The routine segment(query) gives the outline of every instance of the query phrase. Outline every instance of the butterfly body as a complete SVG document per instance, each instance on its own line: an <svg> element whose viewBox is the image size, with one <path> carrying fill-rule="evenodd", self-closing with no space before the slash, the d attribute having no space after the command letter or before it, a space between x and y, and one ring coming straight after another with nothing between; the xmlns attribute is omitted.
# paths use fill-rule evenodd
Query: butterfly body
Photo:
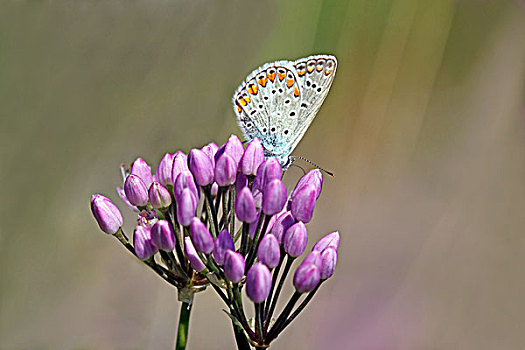
<svg viewBox="0 0 525 350"><path fill-rule="evenodd" d="M317 113L327 95L335 75L337 61L335 57L330 55L315 55L293 61L278 61L265 64L252 72L238 88L233 97L234 109L237 117L237 121L245 137L249 141L256 137L261 139L267 157L276 157L285 169L292 163L290 155L301 139Z"/></svg>

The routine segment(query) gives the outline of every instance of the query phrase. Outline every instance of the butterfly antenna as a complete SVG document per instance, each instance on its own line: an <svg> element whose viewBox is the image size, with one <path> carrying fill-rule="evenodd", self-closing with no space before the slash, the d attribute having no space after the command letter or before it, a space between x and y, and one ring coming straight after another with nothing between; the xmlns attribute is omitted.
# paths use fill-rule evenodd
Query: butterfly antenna
<svg viewBox="0 0 525 350"><path fill-rule="evenodd" d="M335 174L320 167L316 164L309 160L303 157L299 156L290 156L295 159L300 159L312 165L318 169L324 172L328 175L332 177L336 177Z"/></svg>
<svg viewBox="0 0 525 350"><path fill-rule="evenodd" d="M289 166L291 167L293 166L298 168L302 170L303 171L303 175L307 174L306 173L306 170L300 166L294 163Z"/></svg>

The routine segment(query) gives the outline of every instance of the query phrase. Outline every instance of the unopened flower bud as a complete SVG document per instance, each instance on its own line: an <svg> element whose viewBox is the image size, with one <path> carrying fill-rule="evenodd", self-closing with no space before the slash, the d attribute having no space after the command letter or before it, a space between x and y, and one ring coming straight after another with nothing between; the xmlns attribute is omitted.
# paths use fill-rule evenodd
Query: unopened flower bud
<svg viewBox="0 0 525 350"><path fill-rule="evenodd" d="M92 213L102 231L108 234L115 234L123 224L123 219L121 213L114 203L106 197L100 194L96 194L91 196L91 200L90 201Z"/></svg>
<svg viewBox="0 0 525 350"><path fill-rule="evenodd" d="M301 264L297 269L294 275L293 282L294 286L298 292L303 293L310 292L319 284L320 280L320 269L316 265L312 264Z"/></svg>
<svg viewBox="0 0 525 350"><path fill-rule="evenodd" d="M332 276L334 272L336 266L337 260L337 252L335 248L331 246L329 246L322 252L321 256L322 260L321 271L321 279L324 280Z"/></svg>
<svg viewBox="0 0 525 350"><path fill-rule="evenodd" d="M258 138L254 138L247 146L242 157L240 162L240 166L241 172L248 176L251 175L256 175L257 170L260 165L264 160L264 149L261 140Z"/></svg>
<svg viewBox="0 0 525 350"><path fill-rule="evenodd" d="M248 181L247 177L243 173L239 172L238 171L235 183L236 192L240 192L241 189L247 186L248 186Z"/></svg>
<svg viewBox="0 0 525 350"><path fill-rule="evenodd" d="M205 224L201 220L196 217L191 219L190 226L191 239L197 251L205 254L209 254L213 251L214 245L213 237L211 235Z"/></svg>
<svg viewBox="0 0 525 350"><path fill-rule="evenodd" d="M146 206L148 202L148 190L146 185L140 177L136 175L130 174L126 179L124 185L124 189L126 196L130 203L136 206Z"/></svg>
<svg viewBox="0 0 525 350"><path fill-rule="evenodd" d="M177 203L177 219L180 224L184 226L189 226L192 218L194 218L196 214L197 200L189 188L185 188L181 193L178 198Z"/></svg>
<svg viewBox="0 0 525 350"><path fill-rule="evenodd" d="M241 281L244 275L245 269L245 261L244 257L240 254L232 250L225 251L224 264L224 270L226 279L232 282L236 283Z"/></svg>
<svg viewBox="0 0 525 350"><path fill-rule="evenodd" d="M314 185L308 184L303 187L292 197L291 210L292 214L294 218L307 224L312 218L315 205L316 195L316 190Z"/></svg>
<svg viewBox="0 0 525 350"><path fill-rule="evenodd" d="M189 188L196 199L200 198L199 197L199 190L197 187L192 174L189 170L187 170L180 173L175 180L173 190L175 199L177 200L182 192L185 188Z"/></svg>
<svg viewBox="0 0 525 350"><path fill-rule="evenodd" d="M172 171L174 155L170 153L166 153L160 162L156 170L155 174L157 177L159 182L164 186L173 185Z"/></svg>
<svg viewBox="0 0 525 350"><path fill-rule="evenodd" d="M209 185L213 182L214 178L214 168L212 163L208 156L202 151L198 149L192 149L188 156L188 166L193 175L194 175L195 181L199 186L205 186Z"/></svg>
<svg viewBox="0 0 525 350"><path fill-rule="evenodd" d="M298 222L290 227L285 233L283 237L283 243L284 249L290 256L295 257L302 255L306 247L308 239L307 230L303 222Z"/></svg>
<svg viewBox="0 0 525 350"><path fill-rule="evenodd" d="M280 262L280 246L278 241L276 237L271 234L266 234L260 242L257 254L258 261L264 264L271 269L275 268Z"/></svg>
<svg viewBox="0 0 525 350"><path fill-rule="evenodd" d="M151 237L154 244L157 248L167 251L172 251L175 247L175 236L172 228L168 221L164 220L159 220L152 226L151 231Z"/></svg>
<svg viewBox="0 0 525 350"><path fill-rule="evenodd" d="M186 255L189 261L191 266L195 271L199 272L203 271L206 267L205 265L198 255L197 252L194 247L190 237L185 237L184 241L185 245L185 249Z"/></svg>
<svg viewBox="0 0 525 350"><path fill-rule="evenodd" d="M224 230L219 233L216 239L214 245L213 253L213 257L218 265L223 265L226 251L231 250L235 250L234 242L228 230Z"/></svg>
<svg viewBox="0 0 525 350"><path fill-rule="evenodd" d="M275 179L270 182L266 184L264 189L262 206L263 212L267 215L273 215L280 212L283 208L285 204L287 199L287 195L286 188L280 179Z"/></svg>
<svg viewBox="0 0 525 350"><path fill-rule="evenodd" d="M138 258L142 260L146 260L155 254L157 250L156 246L152 243L151 232L148 228L139 225L135 228L133 237L134 247L135 252Z"/></svg>
<svg viewBox="0 0 525 350"><path fill-rule="evenodd" d="M143 159L139 157L133 163L131 169L131 174L137 175L143 181L146 186L146 188L150 188L149 187L153 181L153 177L149 166Z"/></svg>
<svg viewBox="0 0 525 350"><path fill-rule="evenodd" d="M212 142L207 145L201 148L201 149L208 157L212 163L213 167L215 167L215 154L217 153L218 147L214 142Z"/></svg>
<svg viewBox="0 0 525 350"><path fill-rule="evenodd" d="M323 179L321 171L318 169L313 169L304 175L298 182L296 186L291 195L292 199L297 192L307 185L313 185L316 190L316 199L319 197L322 189Z"/></svg>
<svg viewBox="0 0 525 350"><path fill-rule="evenodd" d="M268 296L272 285L272 280L270 271L267 266L261 263L257 263L251 267L247 274L246 281L246 294L252 301L256 303L260 303L264 301Z"/></svg>
<svg viewBox="0 0 525 350"><path fill-rule="evenodd" d="M225 153L218 158L216 162L215 169L215 180L219 186L230 186L235 182L237 173L237 165L234 159L229 155Z"/></svg>
<svg viewBox="0 0 525 350"><path fill-rule="evenodd" d="M302 263L303 264L313 264L317 266L317 267L321 269L322 267L322 260L321 253L317 251L312 251L306 256Z"/></svg>
<svg viewBox="0 0 525 350"><path fill-rule="evenodd" d="M171 196L168 190L164 186L157 182L152 182L152 183L148 191L149 200L153 208L158 209L163 208L167 208L171 203Z"/></svg>
<svg viewBox="0 0 525 350"><path fill-rule="evenodd" d="M184 171L189 171L188 165L187 156L186 154L180 151L179 151L174 154L172 166L172 173L171 178L174 184L179 174Z"/></svg>
<svg viewBox="0 0 525 350"><path fill-rule="evenodd" d="M270 158L266 160L266 164L264 168L264 184L269 184L272 180L277 179L281 180L282 178L282 168L280 163L277 158L273 157Z"/></svg>
<svg viewBox="0 0 525 350"><path fill-rule="evenodd" d="M220 147L215 156L216 160L223 154L225 153L229 154L235 161L238 165L244 153L244 148L242 143L236 135L231 135L227 142L222 146Z"/></svg>
<svg viewBox="0 0 525 350"><path fill-rule="evenodd" d="M314 246L312 250L317 250L315 251L323 252L326 248L331 247L335 248L337 252L337 250L339 245L340 237L339 232L335 231L325 236L318 241Z"/></svg>
<svg viewBox="0 0 525 350"><path fill-rule="evenodd" d="M287 229L295 223L295 220L292 215L290 211L285 211L277 217L271 229L271 233L278 239L279 243L282 243L283 236Z"/></svg>
<svg viewBox="0 0 525 350"><path fill-rule="evenodd" d="M250 223L254 222L257 218L256 216L257 214L253 197L249 187L245 187L238 192L238 194L235 203L235 212L239 220L243 222Z"/></svg>

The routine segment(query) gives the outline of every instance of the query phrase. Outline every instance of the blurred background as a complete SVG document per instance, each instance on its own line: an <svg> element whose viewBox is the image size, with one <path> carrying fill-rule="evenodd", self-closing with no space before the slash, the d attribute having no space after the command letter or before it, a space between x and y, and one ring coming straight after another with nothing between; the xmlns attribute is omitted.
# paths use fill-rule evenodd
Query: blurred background
<svg viewBox="0 0 525 350"><path fill-rule="evenodd" d="M310 246L324 234L338 229L342 236L338 267L334 278L323 286L311 304L273 344L272 349L525 349L525 84L525 2L516 0L368 0L224 1L213 0L59 1L3 1L0 7L0 341L0 349L172 349L179 305L175 291L141 264L113 239L100 231L90 213L89 198L93 192L107 194L125 211L126 229L131 230L135 219L116 196L120 162L131 163L139 154L155 167L165 152L200 146L212 140L222 144L232 132L239 135L231 105L233 91L249 72L267 61L298 58L318 53L334 53L339 61L338 73L325 104L295 152L336 173L336 178L325 178L325 186L309 230ZM216 295L210 290L197 295L191 321L189 349L234 348L231 326ZM301 170L292 167L288 175L290 182L300 176Z"/></svg>

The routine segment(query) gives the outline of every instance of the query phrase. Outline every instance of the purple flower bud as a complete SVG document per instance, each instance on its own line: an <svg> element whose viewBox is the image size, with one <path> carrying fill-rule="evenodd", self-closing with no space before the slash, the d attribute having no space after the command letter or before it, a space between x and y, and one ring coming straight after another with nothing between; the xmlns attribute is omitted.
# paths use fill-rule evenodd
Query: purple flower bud
<svg viewBox="0 0 525 350"><path fill-rule="evenodd" d="M205 153L198 149L192 149L188 156L188 166L195 178L196 183L200 186L205 186L209 185L213 182L214 176L214 168L212 163L208 156Z"/></svg>
<svg viewBox="0 0 525 350"><path fill-rule="evenodd" d="M316 199L319 197L322 189L323 179L321 171L318 169L313 169L304 175L298 182L296 186L291 195L292 199L297 192L307 185L314 185L316 192Z"/></svg>
<svg viewBox="0 0 525 350"><path fill-rule="evenodd" d="M316 265L312 264L301 264L297 269L294 275L293 283L297 291L303 293L310 292L319 284L320 280L320 269Z"/></svg>
<svg viewBox="0 0 525 350"><path fill-rule="evenodd" d="M290 227L284 234L283 239L284 250L292 257L297 257L303 254L307 244L308 238L307 231L305 226L303 222L298 222Z"/></svg>
<svg viewBox="0 0 525 350"><path fill-rule="evenodd" d="M312 264L316 266L321 269L322 267L322 257L320 252L316 251L312 251L306 256L302 263L303 265L306 264Z"/></svg>
<svg viewBox="0 0 525 350"><path fill-rule="evenodd" d="M325 236L318 241L314 246L312 250L317 250L315 251L323 252L326 248L331 247L335 248L337 250L339 245L340 237L339 232L335 231Z"/></svg>
<svg viewBox="0 0 525 350"><path fill-rule="evenodd" d="M336 266L337 260L337 252L335 248L331 246L330 246L324 250L321 255L322 260L321 271L321 279L324 280L332 276L334 272Z"/></svg>
<svg viewBox="0 0 525 350"><path fill-rule="evenodd" d="M160 220L155 223L151 229L151 237L154 245L159 249L167 251L172 251L175 247L175 236L171 226L166 220Z"/></svg>
<svg viewBox="0 0 525 350"><path fill-rule="evenodd" d="M257 218L257 214L253 197L249 187L245 187L239 191L235 203L235 212L239 220L243 222L250 223L254 222Z"/></svg>
<svg viewBox="0 0 525 350"><path fill-rule="evenodd" d="M248 176L251 175L256 175L259 166L264 160L264 149L261 140L258 138L254 138L247 146L242 157L240 162L240 166L241 172Z"/></svg>
<svg viewBox="0 0 525 350"><path fill-rule="evenodd" d="M158 178L158 182L165 186L169 185L173 185L172 171L174 155L170 153L166 153L160 162L156 170L155 174Z"/></svg>
<svg viewBox="0 0 525 350"><path fill-rule="evenodd" d="M106 197L100 194L92 195L90 201L92 213L96 220L99 226L102 231L108 234L115 234L123 224L123 219L121 213L114 203Z"/></svg>
<svg viewBox="0 0 525 350"><path fill-rule="evenodd" d="M282 240L283 236L287 229L295 223L295 220L292 215L290 211L285 211L277 217L277 218L271 229L271 233L277 238L280 243L282 243Z"/></svg>
<svg viewBox="0 0 525 350"><path fill-rule="evenodd" d="M280 212L283 208L287 200L287 193L286 188L280 179L275 179L268 183L267 183L264 189L262 206L263 212L267 215L273 215Z"/></svg>
<svg viewBox="0 0 525 350"><path fill-rule="evenodd" d="M210 191L212 196L215 197L217 196L219 187L216 182L214 182L211 187Z"/></svg>
<svg viewBox="0 0 525 350"><path fill-rule="evenodd" d="M148 196L150 202L154 209L167 208L171 203L171 196L168 190L164 186L157 182L152 182L152 183L148 191Z"/></svg>
<svg viewBox="0 0 525 350"><path fill-rule="evenodd" d="M172 168L172 173L171 178L174 184L179 174L183 172L184 171L189 171L187 157L187 155L180 151L179 151L174 154Z"/></svg>
<svg viewBox="0 0 525 350"><path fill-rule="evenodd" d="M237 173L237 165L235 161L231 156L227 154L222 154L217 160L215 167L215 180L219 186L230 186L235 182Z"/></svg>
<svg viewBox="0 0 525 350"><path fill-rule="evenodd" d="M174 187L174 196L177 201L182 192L185 188L189 188L196 199L200 198L199 197L199 190L196 185L192 174L189 170L183 171L179 174L175 180Z"/></svg>
<svg viewBox="0 0 525 350"><path fill-rule="evenodd" d="M189 261L191 266L195 271L199 272L203 271L206 267L198 255L198 254L194 247L190 237L185 237L184 241L185 245L185 249L186 255Z"/></svg>
<svg viewBox="0 0 525 350"><path fill-rule="evenodd" d="M213 252L213 256L218 265L223 265L226 251L231 250L235 250L234 242L228 230L224 230L219 233L215 241Z"/></svg>
<svg viewBox="0 0 525 350"><path fill-rule="evenodd" d="M278 241L276 237L271 234L266 234L260 242L257 254L258 261L264 264L271 269L275 268L280 262L280 246Z"/></svg>
<svg viewBox="0 0 525 350"><path fill-rule="evenodd" d="M148 228L139 225L135 228L134 233L133 239L134 243L134 249L136 254L139 259L144 260L148 259L156 253L158 248L153 244L151 236L151 232Z"/></svg>
<svg viewBox="0 0 525 350"><path fill-rule="evenodd" d="M212 163L213 167L215 167L215 154L217 153L218 147L215 143L212 142L207 145L201 148L201 149L208 157Z"/></svg>
<svg viewBox="0 0 525 350"><path fill-rule="evenodd" d="M210 233L205 224L201 222L201 220L196 217L191 219L190 226L191 239L197 251L205 254L209 254L213 251L214 247L214 243L213 238Z"/></svg>
<svg viewBox="0 0 525 350"><path fill-rule="evenodd" d="M269 184L272 180L277 179L281 180L282 178L282 168L280 163L277 158L273 157L266 160L266 164L263 171L264 175L264 184Z"/></svg>
<svg viewBox="0 0 525 350"><path fill-rule="evenodd" d="M244 257L240 254L232 250L226 250L224 258L224 268L225 276L229 281L234 282L240 282L244 276L245 268L245 261Z"/></svg>
<svg viewBox="0 0 525 350"><path fill-rule="evenodd" d="M238 171L235 184L236 186L236 192L240 192L241 189L247 186L248 186L248 181L247 177L243 173L239 172Z"/></svg>
<svg viewBox="0 0 525 350"><path fill-rule="evenodd" d="M242 143L236 135L231 135L228 141L224 145L220 147L215 156L216 160L224 153L229 154L235 161L238 165L244 153L244 148Z"/></svg>
<svg viewBox="0 0 525 350"><path fill-rule="evenodd" d="M253 302L257 303L261 303L268 297L270 290L272 282L270 271L267 266L261 263L257 263L251 267L247 274L246 281L246 294Z"/></svg>
<svg viewBox="0 0 525 350"><path fill-rule="evenodd" d="M143 181L146 186L146 188L150 188L149 187L153 181L153 177L149 165L140 157L136 159L132 165L131 170L131 174L137 175Z"/></svg>
<svg viewBox="0 0 525 350"><path fill-rule="evenodd" d="M316 189L314 185L308 184L303 187L292 197L291 210L293 216L296 220L308 223L312 218L315 205L316 195Z"/></svg>
<svg viewBox="0 0 525 350"><path fill-rule="evenodd" d="M180 224L184 226L189 226L192 218L194 218L196 214L197 200L194 196L189 188L185 188L182 192L178 198L177 203L177 219Z"/></svg>
<svg viewBox="0 0 525 350"><path fill-rule="evenodd" d="M131 204L138 206L146 206L148 202L148 190L145 184L139 176L131 174L132 175L128 175L124 184L124 190L127 198Z"/></svg>

